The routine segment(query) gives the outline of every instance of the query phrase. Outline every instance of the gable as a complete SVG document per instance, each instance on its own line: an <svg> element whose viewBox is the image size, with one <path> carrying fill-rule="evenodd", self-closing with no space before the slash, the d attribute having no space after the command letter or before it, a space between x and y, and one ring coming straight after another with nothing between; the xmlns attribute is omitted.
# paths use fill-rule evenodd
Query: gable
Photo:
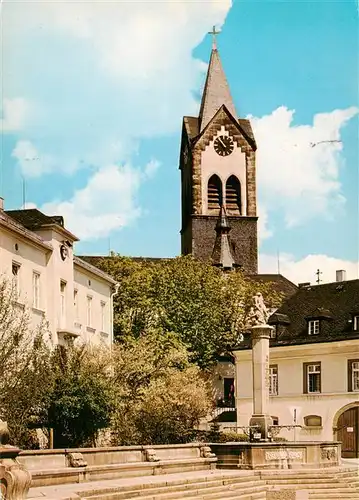
<svg viewBox="0 0 359 500"><path fill-rule="evenodd" d="M256 150L256 145L251 126L249 120L241 119L237 121L231 114L225 106L223 105L199 135L193 139L193 142L197 148L204 150L222 127L224 127L237 143L238 147L240 147L243 152L252 152ZM193 131L193 121L191 130Z"/></svg>

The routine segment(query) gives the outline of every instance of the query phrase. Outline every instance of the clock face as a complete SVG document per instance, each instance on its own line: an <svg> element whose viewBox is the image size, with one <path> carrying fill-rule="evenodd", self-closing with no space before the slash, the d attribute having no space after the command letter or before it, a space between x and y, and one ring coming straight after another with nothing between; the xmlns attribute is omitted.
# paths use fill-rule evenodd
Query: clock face
<svg viewBox="0 0 359 500"><path fill-rule="evenodd" d="M222 156L226 156L232 153L232 152L234 148L234 143L232 138L228 136L220 135L222 136L217 137L214 142L214 148L218 155Z"/></svg>

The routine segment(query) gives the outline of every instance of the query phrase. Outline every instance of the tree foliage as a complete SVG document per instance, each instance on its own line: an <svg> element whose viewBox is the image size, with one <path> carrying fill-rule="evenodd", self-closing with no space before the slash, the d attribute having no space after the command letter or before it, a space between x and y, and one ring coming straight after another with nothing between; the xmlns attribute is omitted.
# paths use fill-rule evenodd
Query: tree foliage
<svg viewBox="0 0 359 500"><path fill-rule="evenodd" d="M31 447L29 425L37 421L41 421L45 418L52 388L52 375L50 359L50 342L48 328L46 322L42 321L35 327L31 324L29 311L23 305L18 303L15 289L10 281L4 277L0 277L0 419L8 422L12 443L20 446Z"/></svg>
<svg viewBox="0 0 359 500"><path fill-rule="evenodd" d="M130 339L116 346L113 353L114 379L114 409L111 420L113 444L118 445L143 444L177 443L189 441L201 418L206 416L212 404L209 385L196 365L189 363L185 347L179 343L176 337L152 330L135 338Z"/></svg>
<svg viewBox="0 0 359 500"><path fill-rule="evenodd" d="M58 346L52 354L52 363L54 379L54 385L48 410L48 423L54 430L54 447L66 447L93 446L99 429L108 426L112 404L111 372L108 361L109 352L105 352L100 348L94 348L84 345L64 347Z"/></svg>
<svg viewBox="0 0 359 500"><path fill-rule="evenodd" d="M138 261L112 254L112 258L104 258L97 265L110 274L120 283L119 292L115 298L114 316L115 337L120 343L129 338L137 338L149 328L157 328L165 332L173 334L188 348L191 360L207 370L215 360L217 355L227 352L237 341L238 335L246 329L246 321L253 295L259 291L274 307L280 298L271 290L270 286L257 283L247 278L239 271L226 274L209 263L196 260L190 256L158 261Z"/></svg>

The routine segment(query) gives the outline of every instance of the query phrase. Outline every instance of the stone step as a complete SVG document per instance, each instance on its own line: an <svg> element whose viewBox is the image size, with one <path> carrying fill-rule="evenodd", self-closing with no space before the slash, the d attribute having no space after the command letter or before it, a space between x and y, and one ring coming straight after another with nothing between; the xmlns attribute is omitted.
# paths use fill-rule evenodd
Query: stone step
<svg viewBox="0 0 359 500"><path fill-rule="evenodd" d="M307 489L325 488L326 489L331 490L334 488L342 488L343 484L336 481L331 481L330 483L327 479L320 481L310 481L303 478L303 481L295 480L297 481L291 480L286 480L284 479L277 481L274 478L269 481L265 481L268 486L279 486L283 487L287 486L290 487L294 487L299 485L303 485Z"/></svg>
<svg viewBox="0 0 359 500"><path fill-rule="evenodd" d="M194 490L197 491L204 490L206 491L218 489L233 489L235 488L265 486L265 482L253 477L235 477L232 479L216 479L199 482L185 482L181 483L177 482L175 484L169 483L165 485L156 485L156 483L145 485L138 487L131 486L115 488L105 488L101 491L84 491L79 493L80 498L91 500L104 500L111 499L122 500L135 497L153 496L164 493L177 493L181 492L181 496L185 496L192 495Z"/></svg>
<svg viewBox="0 0 359 500"><path fill-rule="evenodd" d="M359 499L358 494L357 492L336 492L330 493L310 492L309 495L309 499L312 500L322 500L333 499L337 500L346 499L358 500Z"/></svg>
<svg viewBox="0 0 359 500"><path fill-rule="evenodd" d="M94 495L88 496L81 494L81 498L85 500L126 500L134 498L141 498L141 500L174 500L182 498L198 498L218 499L231 497L234 495L242 494L263 493L266 489L265 485L259 480L259 484L255 481L251 481L243 484L239 483L232 483L224 485L214 486L210 484L191 484L186 487L176 485L159 488L139 489L128 491L104 492L95 496Z"/></svg>
<svg viewBox="0 0 359 500"><path fill-rule="evenodd" d="M266 500L266 492L265 488L257 490L253 489L238 489L238 491L228 491L224 490L210 493L205 491L192 492L192 496L184 498L187 500L235 500L239 499L254 500ZM182 498L180 494L177 496L172 496L160 495L141 497L142 500L178 500Z"/></svg>

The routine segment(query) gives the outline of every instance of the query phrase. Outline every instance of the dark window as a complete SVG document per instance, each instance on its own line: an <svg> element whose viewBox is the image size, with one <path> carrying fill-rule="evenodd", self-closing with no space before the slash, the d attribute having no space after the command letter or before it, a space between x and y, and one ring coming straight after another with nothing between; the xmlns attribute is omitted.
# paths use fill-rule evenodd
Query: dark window
<svg viewBox="0 0 359 500"><path fill-rule="evenodd" d="M352 360L348 360L348 391L351 392L358 392L359 390L359 359L354 359Z"/></svg>
<svg viewBox="0 0 359 500"><path fill-rule="evenodd" d="M321 393L321 362L312 362L310 363L303 363L303 393Z"/></svg>
<svg viewBox="0 0 359 500"><path fill-rule="evenodd" d="M235 404L235 399L234 382L234 378L224 378L224 399L225 403L229 406L234 406Z"/></svg>
<svg viewBox="0 0 359 500"><path fill-rule="evenodd" d="M273 423L273 425L279 425L279 418L276 416L271 416Z"/></svg>
<svg viewBox="0 0 359 500"><path fill-rule="evenodd" d="M226 207L229 212L235 212L241 214L241 188L240 183L237 177L233 175L228 178L226 185Z"/></svg>
<svg viewBox="0 0 359 500"><path fill-rule="evenodd" d="M208 188L207 192L208 200L208 209L211 210L220 209L222 202L222 184L220 178L216 175L212 175L208 182Z"/></svg>

